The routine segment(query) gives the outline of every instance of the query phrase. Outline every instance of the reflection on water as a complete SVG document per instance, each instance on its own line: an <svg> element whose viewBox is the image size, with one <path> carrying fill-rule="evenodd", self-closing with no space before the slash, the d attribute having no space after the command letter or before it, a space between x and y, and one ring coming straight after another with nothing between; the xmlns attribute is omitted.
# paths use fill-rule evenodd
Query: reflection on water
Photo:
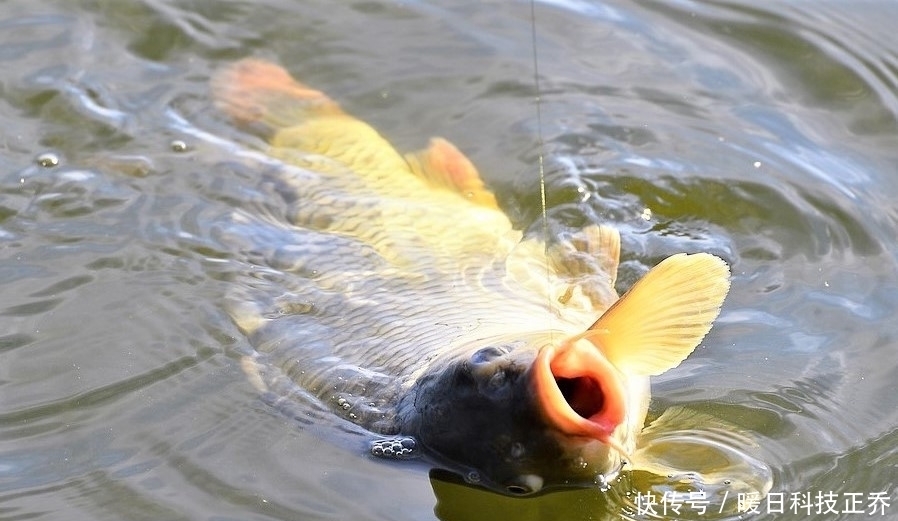
<svg viewBox="0 0 898 521"><path fill-rule="evenodd" d="M283 413L259 399L237 366L249 346L220 305L233 280L257 259L256 245L275 245L281 236L248 237L244 242L223 239L234 208L263 217L285 212L262 179L278 165L234 143L248 142L211 110L207 82L212 71L247 54L273 57L381 129L402 149L420 148L426 135L445 135L471 156L520 228L534 227L539 211L536 135L544 135L552 229L612 221L623 234L622 289L659 259L677 251L712 251L733 265L734 282L719 323L692 358L654 382L654 413L686 406L728 424L757 445L738 449L772 473L771 497L798 498L795 506L761 503L759 519L845 519L876 511L876 493L893 501L898 435L894 313L898 306L895 257L898 76L893 30L896 8L888 2L763 5L746 3L545 1L536 4L542 128L536 128L529 4L458 2L431 4L296 2L28 2L13 0L0 5L0 116L3 120L0 193L0 517L12 519L488 519L510 515L523 519L670 518L639 514L632 490L662 492L674 485L634 471L609 490L562 490L522 500L492 495L413 463L387 464L365 457L366 438L300 407ZM712 444L693 431L659 434L658 454L703 454ZM898 506L879 503L887 517L895 517Z"/></svg>

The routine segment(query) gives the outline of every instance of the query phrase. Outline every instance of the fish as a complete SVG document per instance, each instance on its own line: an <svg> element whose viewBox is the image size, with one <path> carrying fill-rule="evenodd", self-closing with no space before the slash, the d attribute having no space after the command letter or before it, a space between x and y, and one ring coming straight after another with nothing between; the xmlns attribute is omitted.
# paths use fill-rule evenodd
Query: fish
<svg viewBox="0 0 898 521"><path fill-rule="evenodd" d="M264 139L263 153L290 167L275 175L267 192L280 203L262 216L240 213L249 230L268 229L274 246L246 250L254 256L252 268L225 302L229 313L252 347L240 362L251 384L275 403L297 402L360 428L371 436L371 454L392 459L420 458L489 490L510 495L526 495L554 487L593 486L633 462L650 404L650 378L677 367L702 341L717 318L730 287L730 266L717 256L703 252L675 254L659 262L620 297L615 289L621 250L620 233L610 224L592 224L546 238L516 230L471 160L445 138L431 138L424 149L401 154L372 126L353 116L325 94L296 80L283 66L248 57L216 72L210 84L215 106L234 125Z"/></svg>

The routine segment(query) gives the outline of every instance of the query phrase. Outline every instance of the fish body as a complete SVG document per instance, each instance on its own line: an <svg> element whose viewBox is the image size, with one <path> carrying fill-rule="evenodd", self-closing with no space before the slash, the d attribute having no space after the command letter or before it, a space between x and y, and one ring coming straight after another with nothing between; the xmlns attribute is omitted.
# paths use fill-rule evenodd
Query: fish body
<svg viewBox="0 0 898 521"><path fill-rule="evenodd" d="M301 399L340 416L379 436L415 439L415 447L431 459L490 488L512 494L529 493L549 486L589 483L618 470L634 451L649 405L649 378L678 365L704 337L717 315L730 285L727 264L710 254L678 254L662 261L620 299L614 289L620 250L619 232L606 225L592 225L546 244L514 229L473 165L453 144L436 137L425 150L402 155L369 125L349 115L325 95L298 82L277 65L250 58L221 71L212 82L217 105L234 120L266 136L269 154L296 167L278 178L276 193L285 200L287 211L268 220L294 242L262 256L261 266L228 301L231 315L255 348L242 364L256 388L284 399Z"/></svg>

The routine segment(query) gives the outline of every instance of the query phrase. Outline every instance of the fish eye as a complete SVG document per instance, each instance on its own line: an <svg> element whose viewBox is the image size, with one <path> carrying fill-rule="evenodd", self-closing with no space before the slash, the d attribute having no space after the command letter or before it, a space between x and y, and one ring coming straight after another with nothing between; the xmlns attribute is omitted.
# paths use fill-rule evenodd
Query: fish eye
<svg viewBox="0 0 898 521"><path fill-rule="evenodd" d="M526 487L519 485L508 485L506 488L507 492L514 495L524 495L530 492Z"/></svg>
<svg viewBox="0 0 898 521"><path fill-rule="evenodd" d="M506 484L506 490L509 494L516 495L524 495L533 493L539 491L543 486L543 478L534 474L526 474L518 476L513 482Z"/></svg>
<svg viewBox="0 0 898 521"><path fill-rule="evenodd" d="M493 346L488 346L490 347L481 348L472 355L470 359L473 364L480 364L487 363L508 353L507 350Z"/></svg>
<svg viewBox="0 0 898 521"><path fill-rule="evenodd" d="M498 370L489 378L488 387L492 389L499 389L503 387L506 383L507 379L507 373L503 370Z"/></svg>

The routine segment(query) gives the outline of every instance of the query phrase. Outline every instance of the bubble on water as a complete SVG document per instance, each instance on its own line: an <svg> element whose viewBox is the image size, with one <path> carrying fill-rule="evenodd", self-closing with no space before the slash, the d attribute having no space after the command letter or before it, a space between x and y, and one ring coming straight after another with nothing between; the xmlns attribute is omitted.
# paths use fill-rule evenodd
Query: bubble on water
<svg viewBox="0 0 898 521"><path fill-rule="evenodd" d="M578 186L577 191L580 196L580 202L583 203L583 202L587 202L592 196L591 192L588 191L586 187L582 186Z"/></svg>
<svg viewBox="0 0 898 521"><path fill-rule="evenodd" d="M186 152L189 148L186 142L182 140L173 140L170 145L173 152Z"/></svg>
<svg viewBox="0 0 898 521"><path fill-rule="evenodd" d="M417 456L416 451L416 442L412 437L400 437L383 439L374 441L371 446L370 451L372 455L390 459L410 459Z"/></svg>
<svg viewBox="0 0 898 521"><path fill-rule="evenodd" d="M595 479L595 483L599 491L604 493L609 491L612 487L612 481L614 478L614 476L610 477L603 474L598 474Z"/></svg>
<svg viewBox="0 0 898 521"><path fill-rule="evenodd" d="M37 164L42 167L49 168L57 166L59 164L60 160L58 155L54 153L50 152L46 152L37 156L36 161Z"/></svg>

